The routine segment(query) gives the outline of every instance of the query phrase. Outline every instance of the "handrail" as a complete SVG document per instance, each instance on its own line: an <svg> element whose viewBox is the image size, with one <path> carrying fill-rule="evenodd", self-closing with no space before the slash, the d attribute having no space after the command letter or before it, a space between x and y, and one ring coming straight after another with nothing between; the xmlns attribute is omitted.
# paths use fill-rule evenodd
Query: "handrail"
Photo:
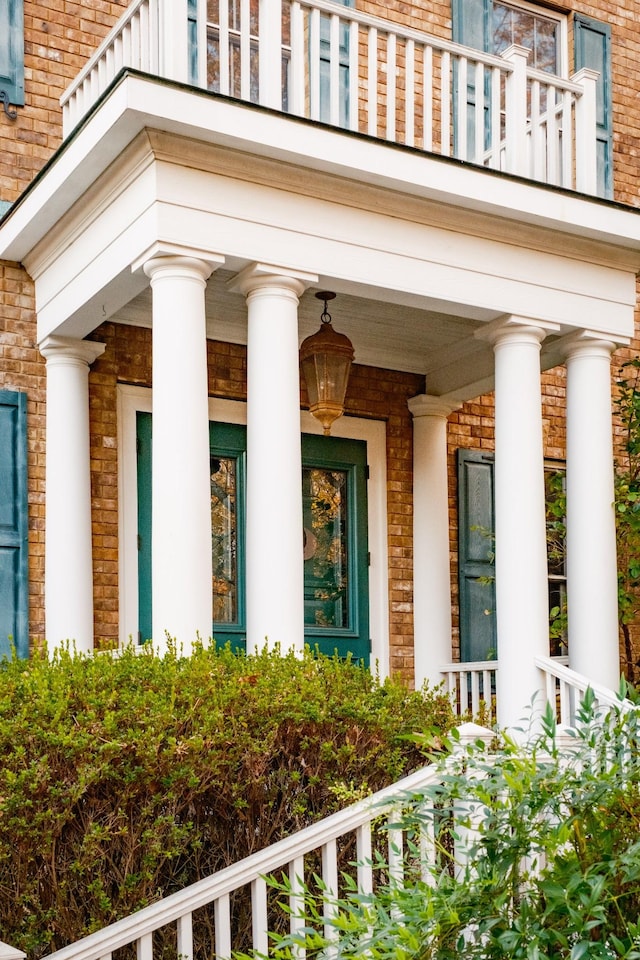
<svg viewBox="0 0 640 960"><path fill-rule="evenodd" d="M599 684L592 682L588 678L550 657L536 656L534 660L535 664L543 673L547 677L553 678L559 682L560 687L565 686L570 688L582 697L588 688L592 691L599 705L608 708L616 708L625 711L633 708L632 702L626 698L622 699L612 690Z"/></svg>

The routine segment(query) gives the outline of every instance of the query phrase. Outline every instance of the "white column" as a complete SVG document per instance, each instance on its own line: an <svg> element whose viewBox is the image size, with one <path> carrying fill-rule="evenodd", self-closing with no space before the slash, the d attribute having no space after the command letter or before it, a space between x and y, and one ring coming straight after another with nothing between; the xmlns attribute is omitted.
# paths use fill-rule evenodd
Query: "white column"
<svg viewBox="0 0 640 960"><path fill-rule="evenodd" d="M548 587L540 371L540 344L550 326L515 316L495 322L485 334L493 342L495 357L495 487L496 611L498 656L497 705L499 725L512 729L528 718L528 710L535 697L534 717L542 707L542 679L533 657L548 655Z"/></svg>
<svg viewBox="0 0 640 960"><path fill-rule="evenodd" d="M69 639L79 651L92 651L94 641L89 412L88 377L90 364L104 352L106 344L50 335L40 345L40 351L46 360L47 382L46 427L46 491L45 598L46 640L51 651Z"/></svg>
<svg viewBox="0 0 640 960"><path fill-rule="evenodd" d="M152 625L154 646L165 650L167 634L187 656L198 635L205 643L211 635L212 615L212 579L210 469L205 294L206 282L212 270L212 264L191 256L157 256L144 263L144 271L150 277L152 290L153 409L152 464Z"/></svg>
<svg viewBox="0 0 640 960"><path fill-rule="evenodd" d="M286 273L275 267L254 264L233 281L233 287L246 295L248 311L247 396L247 489L246 576L247 652L269 645L302 651L304 645L302 477L300 414L298 299L308 283L315 282L318 278L298 273Z"/></svg>
<svg viewBox="0 0 640 960"><path fill-rule="evenodd" d="M447 449L447 417L460 406L433 396L421 395L409 400L409 408L413 417L413 533L414 656L415 684L417 689L427 679L432 685L442 681L441 667L451 661L451 591Z"/></svg>
<svg viewBox="0 0 640 960"><path fill-rule="evenodd" d="M566 539L569 661L572 668L596 683L617 689L620 678L618 624L616 547L614 500L612 420L610 356L615 344L606 340L585 336L568 341L566 351L567 383L567 535Z"/></svg>

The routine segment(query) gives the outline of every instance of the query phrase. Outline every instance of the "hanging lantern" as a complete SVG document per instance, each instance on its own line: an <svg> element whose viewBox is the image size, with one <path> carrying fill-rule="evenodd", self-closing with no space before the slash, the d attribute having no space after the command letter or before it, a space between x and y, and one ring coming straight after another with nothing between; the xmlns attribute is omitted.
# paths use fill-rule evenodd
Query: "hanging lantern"
<svg viewBox="0 0 640 960"><path fill-rule="evenodd" d="M316 293L316 298L324 301L324 307L321 317L321 325L318 331L304 340L300 348L300 359L302 371L307 387L310 405L310 411L323 425L325 437L329 435L332 423L343 414L345 397L351 364L354 357L353 345L347 336L336 332L332 326L331 317L327 310L327 302L335 298L336 293L326 291Z"/></svg>

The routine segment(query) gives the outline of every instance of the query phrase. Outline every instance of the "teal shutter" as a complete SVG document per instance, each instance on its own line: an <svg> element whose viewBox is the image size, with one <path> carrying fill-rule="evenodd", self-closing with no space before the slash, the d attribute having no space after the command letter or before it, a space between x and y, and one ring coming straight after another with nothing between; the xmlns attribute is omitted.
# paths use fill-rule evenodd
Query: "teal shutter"
<svg viewBox="0 0 640 960"><path fill-rule="evenodd" d="M15 105L24 105L24 25L23 0L0 0L0 101L4 100L6 110L8 104Z"/></svg>
<svg viewBox="0 0 640 960"><path fill-rule="evenodd" d="M152 523L152 414L138 411L136 415L137 482L138 542L138 641L143 642L152 639L152 554L151 545Z"/></svg>
<svg viewBox="0 0 640 960"><path fill-rule="evenodd" d="M458 548L459 570L460 646L460 659L464 662L495 659L497 646L495 604L494 515L493 479L494 471L493 455L471 450L457 450L458 489Z"/></svg>
<svg viewBox="0 0 640 960"><path fill-rule="evenodd" d="M613 197L612 144L613 139L612 124L611 80L611 33L609 25L581 15L575 14L574 19L574 36L575 66L576 70L586 67L597 70L600 74L596 87L598 184L598 195L608 198Z"/></svg>
<svg viewBox="0 0 640 960"><path fill-rule="evenodd" d="M19 657L27 657L29 652L28 625L28 548L26 394L20 392L0 391L0 657L10 656L12 642Z"/></svg>

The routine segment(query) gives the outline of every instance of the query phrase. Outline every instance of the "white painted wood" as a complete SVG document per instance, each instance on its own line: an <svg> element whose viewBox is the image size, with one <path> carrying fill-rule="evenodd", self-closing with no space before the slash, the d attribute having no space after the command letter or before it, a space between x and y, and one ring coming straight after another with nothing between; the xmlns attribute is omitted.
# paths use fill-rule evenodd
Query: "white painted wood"
<svg viewBox="0 0 640 960"><path fill-rule="evenodd" d="M2 941L0 941L0 960L22 960L26 957L25 953L17 949Z"/></svg>
<svg viewBox="0 0 640 960"><path fill-rule="evenodd" d="M455 133L454 140L455 156L460 159L468 159L468 120L467 116L468 110L467 98L468 82L468 60L466 56L459 56L457 60L457 96L454 103L455 121Z"/></svg>
<svg viewBox="0 0 640 960"><path fill-rule="evenodd" d="M228 95L231 93L230 84L230 40L231 40L229 28L229 0L218 0L219 18L218 32L219 40L219 78L220 88L219 92L224 95Z"/></svg>
<svg viewBox="0 0 640 960"><path fill-rule="evenodd" d="M573 77L574 81L582 85L583 90L582 95L576 98L575 111L576 167L576 189L589 193L595 193L597 189L596 114L596 89L597 75L595 71L584 68Z"/></svg>
<svg viewBox="0 0 640 960"><path fill-rule="evenodd" d="M405 129L404 142L409 146L415 146L415 42L412 38L408 38L405 45L405 80L404 107Z"/></svg>
<svg viewBox="0 0 640 960"><path fill-rule="evenodd" d="M368 134L371 136L377 136L378 120L378 32L376 27L370 27L367 36L368 61L367 74L367 100Z"/></svg>
<svg viewBox="0 0 640 960"><path fill-rule="evenodd" d="M307 285L318 281L313 275L278 272L276 268L258 264L249 268L234 281L234 287L246 295L248 315L247 371L247 477L246 580L247 652L278 645L285 651L292 649L302 651L304 644L303 573L302 552L303 530L300 488L302 466L299 412L298 299ZM277 469L265 471L264 463L277 464ZM280 588L286 583L286 603Z"/></svg>
<svg viewBox="0 0 640 960"><path fill-rule="evenodd" d="M490 70L490 80L491 84L490 93L490 113L491 117L490 136L490 155L489 166L494 169L501 169L501 94L502 74L498 67L493 66Z"/></svg>
<svg viewBox="0 0 640 960"><path fill-rule="evenodd" d="M161 52L160 65L161 75L169 79L185 83L189 82L188 19L188 0L160 0L159 13L160 42L159 47Z"/></svg>
<svg viewBox="0 0 640 960"><path fill-rule="evenodd" d="M475 65L474 74L474 82L476 93L476 99L474 113L474 136L475 142L474 146L475 150L473 159L477 163L482 163L485 149L485 69L483 64L478 60Z"/></svg>
<svg viewBox="0 0 640 960"><path fill-rule="evenodd" d="M441 140L440 151L443 156L451 156L451 111L452 93L451 59L449 51L444 51L441 58L441 88L440 92L441 110Z"/></svg>
<svg viewBox="0 0 640 960"><path fill-rule="evenodd" d="M265 106L278 110L282 109L283 101L282 78L282 0L259 0L259 69L260 103ZM247 32L246 25L243 32Z"/></svg>
<svg viewBox="0 0 640 960"><path fill-rule="evenodd" d="M252 98L251 83L251 51L250 10L250 0L240 0L240 22L241 26L240 39L240 95L241 99L250 102Z"/></svg>
<svg viewBox="0 0 640 960"><path fill-rule="evenodd" d="M338 931L331 921L338 913L336 901L338 894L338 881L337 848L336 839L332 838L322 845L322 870L323 892L324 935L329 944L323 950L323 955L328 958L336 957L336 948L331 944L338 940Z"/></svg>
<svg viewBox="0 0 640 960"><path fill-rule="evenodd" d="M330 48L330 123L336 126L340 126L340 19L337 14L333 14L330 19L330 38L329 42Z"/></svg>
<svg viewBox="0 0 640 960"><path fill-rule="evenodd" d="M231 931L230 902L229 892L222 892L219 896L210 898L214 901L215 947L215 952L216 960L230 960L232 954Z"/></svg>
<svg viewBox="0 0 640 960"><path fill-rule="evenodd" d="M563 133L562 142L561 162L562 170L562 185L571 188L575 185L577 190L577 182L574 178L573 162L574 148L573 150L574 136L565 136ZM573 99L570 91L565 91L562 97L562 116L561 123L563 131L572 131L572 105ZM593 146L594 150L596 142L594 136ZM596 193L596 186L592 192Z"/></svg>
<svg viewBox="0 0 640 960"><path fill-rule="evenodd" d="M136 940L136 954L137 960L153 960L153 938L151 933L147 933Z"/></svg>
<svg viewBox="0 0 640 960"><path fill-rule="evenodd" d="M434 94L433 71L433 48L429 45L424 45L423 48L423 149L427 151L433 150L433 98Z"/></svg>
<svg viewBox="0 0 640 960"><path fill-rule="evenodd" d="M268 952L268 926L267 903L267 885L264 877L256 877L251 883L252 925L252 947L255 955L265 957Z"/></svg>
<svg viewBox="0 0 640 960"><path fill-rule="evenodd" d="M155 256L144 262L144 269L151 282L153 298L153 379L152 516L152 620L154 645L161 650L166 649L167 637L175 639L178 650L188 654L197 638L206 643L211 634L212 612L211 580L212 576L207 357L204 289L214 264L183 256ZM175 316L181 316L179 337L175 330Z"/></svg>
<svg viewBox="0 0 640 960"><path fill-rule="evenodd" d="M189 912L176 920L177 936L177 954L180 960L193 960L194 953L193 932L192 916Z"/></svg>
<svg viewBox="0 0 640 960"><path fill-rule="evenodd" d="M349 74L350 78L349 87L349 128L354 131L359 131L360 86L359 75L359 26L356 20L349 21ZM353 79L357 77L357 81Z"/></svg>
<svg viewBox="0 0 640 960"><path fill-rule="evenodd" d="M372 845L372 832L370 823L364 823L356 831L356 850L357 872L357 882L359 891L366 896L373 892L373 868Z"/></svg>
<svg viewBox="0 0 640 960"><path fill-rule="evenodd" d="M89 412L88 374L90 365L105 351L105 344L61 337L48 337L38 345L46 361L47 389L46 420L46 476L47 494L45 556L46 637L50 654L68 640L78 651L91 652L94 643Z"/></svg>
<svg viewBox="0 0 640 960"><path fill-rule="evenodd" d="M312 9L308 18L310 62L309 67L309 73L310 119L315 120L320 120L320 13L318 8Z"/></svg>
<svg viewBox="0 0 640 960"><path fill-rule="evenodd" d="M388 32L386 42L386 65L387 69L386 100L386 138L391 142L396 142L396 87L397 53L396 34L392 32Z"/></svg>
<svg viewBox="0 0 640 960"><path fill-rule="evenodd" d="M288 865L289 871L290 893L289 897L290 923L290 933L294 936L302 930L306 924L304 893L305 879L305 869L304 856L297 856ZM295 950L296 960L304 960L306 953L304 947L298 945Z"/></svg>
<svg viewBox="0 0 640 960"><path fill-rule="evenodd" d="M527 177L527 73L526 66L529 53L527 49L514 44L505 51L503 57L512 69L506 80L506 168L508 172Z"/></svg>
<svg viewBox="0 0 640 960"><path fill-rule="evenodd" d="M534 721L542 707L540 695L541 678L533 657L548 654L548 612L546 534L540 375L540 345L548 330L532 321L511 317L491 325L485 334L493 344L495 357L495 487L496 614L498 655L501 668L497 675L497 705L499 726L516 731L523 721ZM527 704L531 704L531 717L523 717Z"/></svg>
<svg viewBox="0 0 640 960"><path fill-rule="evenodd" d="M291 4L291 61L289 99L291 113L300 116L305 113L305 57L304 34L304 13L299 0L294 0Z"/></svg>
<svg viewBox="0 0 640 960"><path fill-rule="evenodd" d="M420 395L409 400L409 408L413 418L413 533L414 567L414 667L416 688L426 681L436 685L440 682L441 664L451 659L451 584L448 512L447 419L456 407L435 397Z"/></svg>
<svg viewBox="0 0 640 960"><path fill-rule="evenodd" d="M617 689L620 676L618 637L616 545L614 503L611 382L610 359L614 343L586 333L566 341L567 395L567 456L566 493L567 591L571 599L568 610L569 662L572 669L611 689Z"/></svg>

